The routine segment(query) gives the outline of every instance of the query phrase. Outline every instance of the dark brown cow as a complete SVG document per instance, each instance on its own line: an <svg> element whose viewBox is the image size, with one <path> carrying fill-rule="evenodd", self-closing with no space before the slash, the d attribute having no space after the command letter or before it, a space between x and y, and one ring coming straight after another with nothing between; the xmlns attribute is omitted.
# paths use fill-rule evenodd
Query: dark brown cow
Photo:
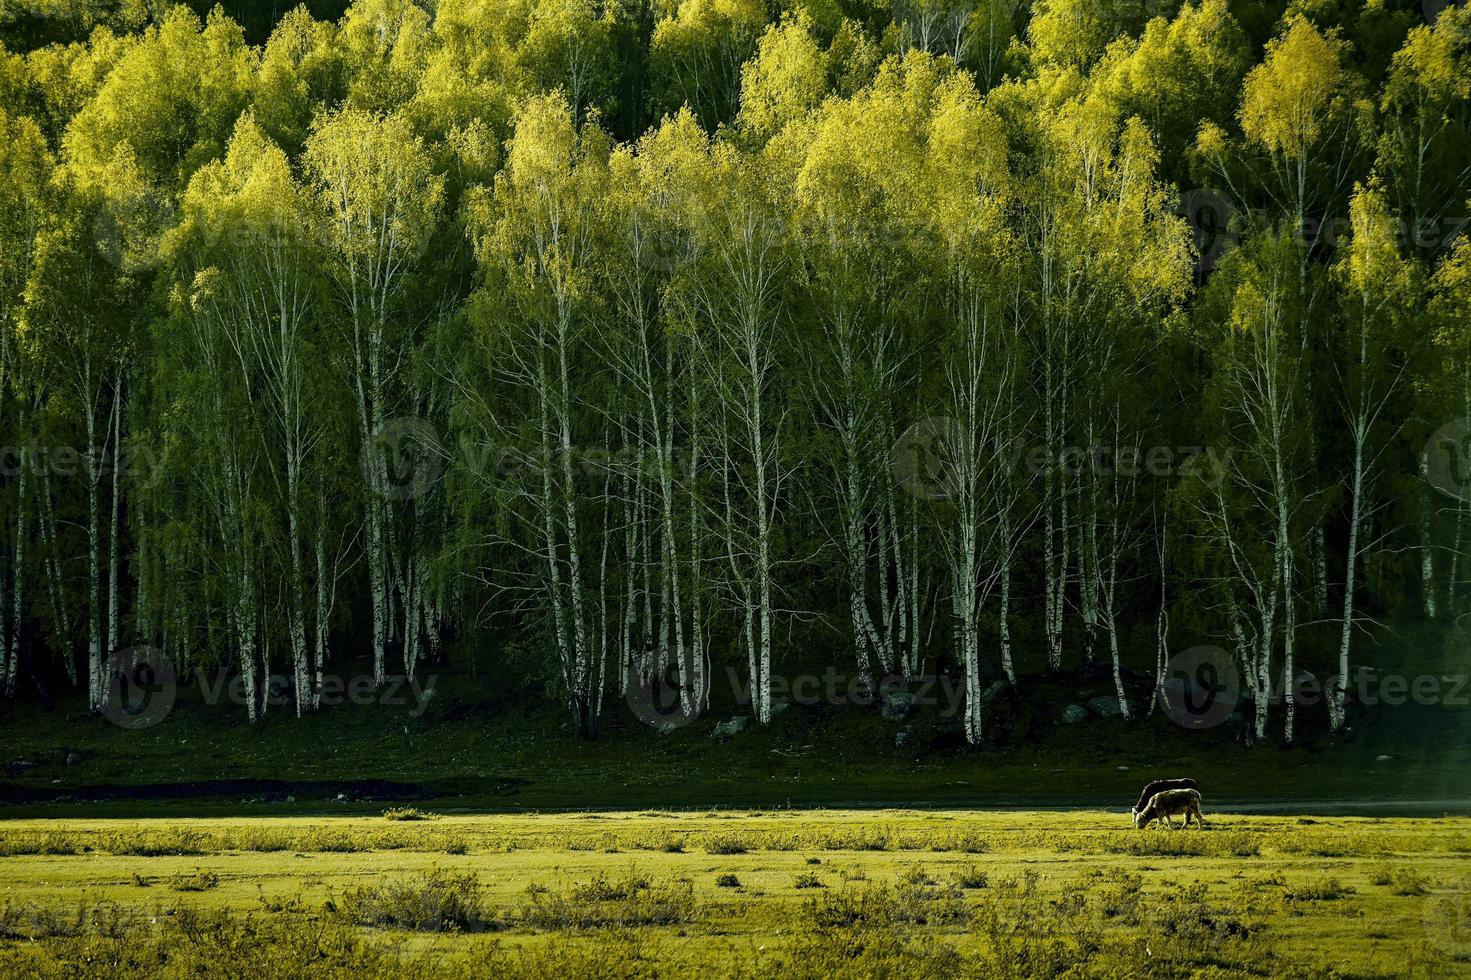
<svg viewBox="0 0 1471 980"><path fill-rule="evenodd" d="M1179 789L1199 789L1197 781L1187 777L1154 780L1145 786L1136 803L1131 809L1131 818L1146 807L1148 802L1157 794L1166 790Z"/></svg>

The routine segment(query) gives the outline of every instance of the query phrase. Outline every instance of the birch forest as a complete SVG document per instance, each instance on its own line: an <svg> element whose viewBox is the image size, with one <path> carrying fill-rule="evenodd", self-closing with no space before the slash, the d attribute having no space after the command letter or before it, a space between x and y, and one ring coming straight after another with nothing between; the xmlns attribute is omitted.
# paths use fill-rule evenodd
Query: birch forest
<svg viewBox="0 0 1471 980"><path fill-rule="evenodd" d="M964 739L988 740L984 687L1086 669L1107 677L1126 719L1158 709L1125 691L1131 677L1163 681L1172 654L1202 644L1228 652L1257 743L1285 743L1348 725L1348 682L1399 629L1421 638L1427 671L1466 648L1471 577L1471 9L1441 0L362 0L340 10L230 13L158 0L44 0L0 9L0 689L11 699L81 698L100 710L116 659L137 648L160 650L177 671L224 670L245 696L217 710L234 724L319 711L327 675L414 676L454 668L487 687L516 684L553 702L577 736L594 738L633 688L663 677L692 714L739 682L755 724L771 721L783 678L831 671L877 685L953 677L964 692ZM1326 680L1326 698L1299 706L1293 695L1304 672Z"/></svg>

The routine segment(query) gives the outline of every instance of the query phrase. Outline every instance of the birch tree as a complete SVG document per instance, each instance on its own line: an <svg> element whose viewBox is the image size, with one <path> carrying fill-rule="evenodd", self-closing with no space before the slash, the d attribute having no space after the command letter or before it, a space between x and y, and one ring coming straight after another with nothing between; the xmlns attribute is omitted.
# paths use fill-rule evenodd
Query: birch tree
<svg viewBox="0 0 1471 980"><path fill-rule="evenodd" d="M775 520L783 481L781 448L784 413L776 398L780 344L780 304L786 273L784 209L770 192L776 181L767 161L745 156L728 143L713 146L707 170L707 194L700 224L702 262L688 289L709 336L701 336L702 365L717 400L724 520L720 523L726 562L739 605L745 638L752 705L758 723L766 724L771 718L771 671L775 584L773 580Z"/></svg>
<svg viewBox="0 0 1471 980"><path fill-rule="evenodd" d="M0 431L10 446L23 447L35 429L34 416L44 402L43 377L28 364L19 330L26 284L31 274L34 250L50 209L48 181L54 164L39 127L27 116L12 116L0 108L0 170L8 176L0 196L0 288ZM20 467L14 484L13 521L6 522L13 533L4 568L10 573L9 589L0 575L0 685L6 694L13 693L20 664L23 624L27 620L25 598L29 506L41 496L30 482L32 460L24 448L19 448L14 462ZM49 578L48 594L55 599L56 578Z"/></svg>
<svg viewBox="0 0 1471 980"><path fill-rule="evenodd" d="M376 117L360 110L349 109L319 120L305 150L306 167L324 215L328 248L326 266L346 330L365 484L363 493L366 557L373 617L373 671L380 683L385 675L388 645L398 623L407 628L408 611L395 608L390 543L394 531L385 436L392 436L385 427L405 403L399 368L414 340L413 321L405 306L407 289L423 259L440 207L443 179L432 173L425 150L401 116Z"/></svg>
<svg viewBox="0 0 1471 980"><path fill-rule="evenodd" d="M493 198L481 197L474 205L473 223L481 266L503 274L511 318L507 370L531 401L528 424L535 443L536 491L524 495L539 524L540 605L550 620L559 668L574 725L581 736L597 736L597 684L600 646L593 631L602 620L587 594L593 570L587 557L581 457L575 426L582 395L580 362L587 341L590 268L597 225L594 203L606 179L606 144L592 127L577 131L568 105L559 93L529 101L518 116L505 167L496 184Z"/></svg>
<svg viewBox="0 0 1471 980"><path fill-rule="evenodd" d="M1291 308L1297 245L1288 239L1262 242L1260 255L1237 266L1239 273L1220 285L1230 292L1228 325L1217 334L1219 346L1215 348L1219 385L1213 396L1227 453L1223 479L1202 491L1200 514L1208 541L1230 571L1219 580L1228 632L1236 646L1255 706L1254 736L1264 738L1276 679L1280 676L1285 710L1284 737L1289 743L1295 738L1295 644L1298 627L1304 506L1310 501L1302 471L1306 435L1300 412L1301 345L1294 329L1296 311ZM1280 673L1272 667L1280 649Z"/></svg>
<svg viewBox="0 0 1471 980"><path fill-rule="evenodd" d="M327 409L309 363L325 346L311 334L314 308L311 201L294 179L286 155L262 134L249 114L241 118L224 159L197 172L183 200L185 218L180 234L191 241L188 264L200 269L195 281L208 280L208 296L198 299L220 319L234 356L225 369L235 371L250 402L246 408L264 445L263 478L269 480L283 516L287 641L290 650L296 714L310 711L317 701L313 682L320 669L309 633L313 504L310 500L315 460Z"/></svg>
<svg viewBox="0 0 1471 980"><path fill-rule="evenodd" d="M125 316L133 299L133 282L99 254L94 245L92 226L102 203L90 195L70 198L54 222L37 236L26 293L22 330L27 357L65 404L82 437L82 478L85 485L87 668L89 707L99 711L106 695L108 670L113 648L108 638L118 632L108 621L103 595L109 576L109 562L105 551L104 498L113 487L104 481L116 456L116 420L121 410L118 380L129 355L130 331Z"/></svg>
<svg viewBox="0 0 1471 980"><path fill-rule="evenodd" d="M1348 478L1349 507L1341 627L1335 685L1329 696L1330 726L1337 732L1345 725L1345 692L1351 676L1351 646L1356 627L1356 591L1361 557L1374 546L1367 540L1371 521L1383 507L1376 499L1376 483L1397 429L1391 420L1391 404L1404 372L1404 362L1395 363L1404 344L1401 318L1413 292L1413 269L1398 254L1397 237L1381 187L1360 187L1352 203L1353 237L1336 270L1343 294L1347 363L1339 365L1341 419L1349 435L1351 456Z"/></svg>

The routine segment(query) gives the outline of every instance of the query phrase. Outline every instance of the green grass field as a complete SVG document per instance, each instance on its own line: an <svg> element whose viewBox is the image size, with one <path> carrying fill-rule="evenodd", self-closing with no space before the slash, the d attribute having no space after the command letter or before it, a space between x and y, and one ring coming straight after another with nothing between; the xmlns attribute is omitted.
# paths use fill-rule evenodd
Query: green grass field
<svg viewBox="0 0 1471 980"><path fill-rule="evenodd" d="M0 826L0 976L218 975L262 978L306 975L851 976L1449 976L1471 974L1471 819L1215 816L1206 829L1134 831L1119 812L885 811L642 812L465 816L408 813L370 817L8 821Z"/></svg>

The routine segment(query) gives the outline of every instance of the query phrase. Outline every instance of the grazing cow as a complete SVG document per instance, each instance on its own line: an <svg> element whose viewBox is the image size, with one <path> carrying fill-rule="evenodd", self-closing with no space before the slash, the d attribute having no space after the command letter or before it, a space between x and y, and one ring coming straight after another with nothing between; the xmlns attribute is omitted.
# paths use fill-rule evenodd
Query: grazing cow
<svg viewBox="0 0 1471 980"><path fill-rule="evenodd" d="M1144 808L1134 814L1134 827L1140 829L1157 820L1162 820L1173 830L1172 816L1184 814L1184 826L1188 828L1192 815L1199 826L1203 829L1204 823L1200 808L1201 795L1196 789L1172 789L1155 794Z"/></svg>
<svg viewBox="0 0 1471 980"><path fill-rule="evenodd" d="M1136 803L1131 809L1131 818L1139 813L1155 795L1166 790L1179 789L1199 789L1198 783L1192 778L1186 778L1160 779L1152 781L1145 786Z"/></svg>

